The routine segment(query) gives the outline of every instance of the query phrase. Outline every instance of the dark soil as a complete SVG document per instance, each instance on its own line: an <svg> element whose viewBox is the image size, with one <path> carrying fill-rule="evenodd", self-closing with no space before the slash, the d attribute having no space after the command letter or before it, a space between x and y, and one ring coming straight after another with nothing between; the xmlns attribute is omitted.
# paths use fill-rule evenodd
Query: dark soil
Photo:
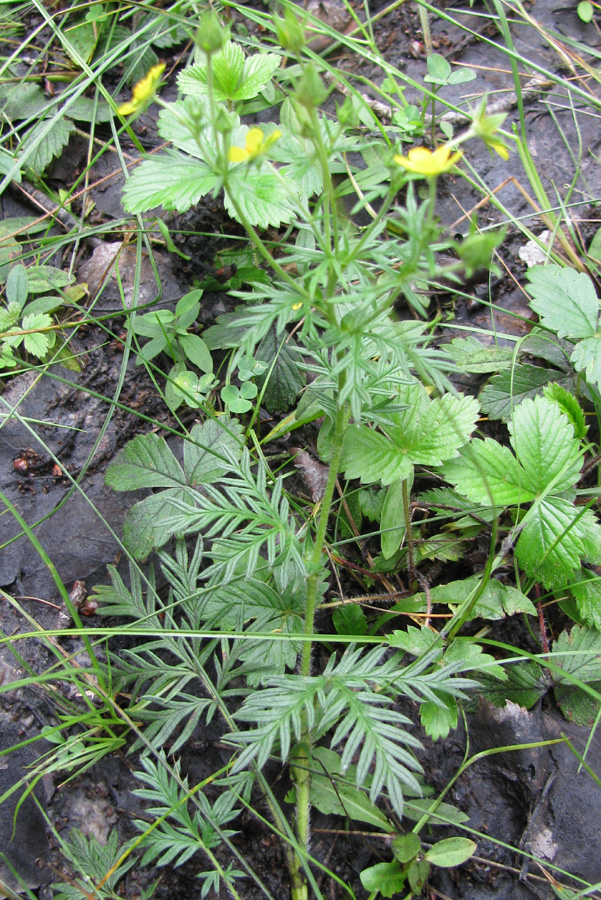
<svg viewBox="0 0 601 900"><path fill-rule="evenodd" d="M120 200L123 180L117 160L105 153L91 173L100 183L91 189L97 223L107 225L108 237L82 246L78 278L88 283L95 314L108 316L103 326L78 331L77 348L84 356L81 373L55 367L40 379L32 374L16 375L1 395L5 411L19 403L19 417L5 418L0 431L0 490L32 529L69 591L79 581L90 587L107 581L106 565L120 560L119 538L125 514L135 495L118 495L104 485L105 468L117 450L139 431L179 428L143 367L130 362L121 385L121 303L113 263L123 241L110 232L111 219L123 216ZM517 847L588 883L601 881L601 790L563 743L489 755L468 768L445 799L469 814L469 826L489 838L479 842L476 857L460 869L437 870L431 878L431 897L510 900L556 896L539 866L511 848ZM16 815L14 797L0 806L0 846L7 853L0 877L13 888L24 882L38 896L47 898L49 881L77 881L54 838L49 842L44 824L45 814L59 836L76 827L104 842L113 827L124 841L136 833L132 820L144 817L144 804L132 794L134 758L117 753L62 785L56 776L37 786L38 805L29 797ZM566 723L550 697L529 712L513 704L499 710L484 701L448 739L435 744L425 738L421 759L429 785L443 791L462 763L468 742L470 755L494 748L551 740L566 732L582 754L590 732ZM171 307L197 281L216 274L219 253L239 231L218 200L209 200L186 215L168 218L177 246L190 260L157 252L160 286L146 258L137 301ZM15 517L8 512L0 518L0 587L0 630L7 636L31 630L31 622L10 603L11 596L43 629L64 628L71 624L46 561L38 555ZM3 752L57 722L54 700L42 684L7 691L5 686L29 673L41 674L54 662L46 644L29 639L0 644L1 711L0 748ZM342 819L315 814L312 855L366 899L358 874L370 864L391 859L386 838L348 830ZM571 183L574 165L569 148L576 146L575 117L564 107L552 117L548 99L533 94L526 105L533 150L549 190ZM478 80L442 93L449 102L458 103L465 97L513 90L506 59L497 49L470 40L451 22L433 22L434 48L454 62L477 66ZM472 324L514 335L529 330L512 315L530 316L517 282L505 276L467 287L473 299L457 306L455 324ZM274 898L286 898L289 890L282 851L269 829L249 813L243 814L233 843ZM376 35L384 55L418 81L426 74L423 41L415 8L405 3L377 25ZM121 896L135 899L158 878L152 897L162 900L186 900L200 896L197 858L180 867L154 870L134 866L123 881ZM577 119L582 143L590 152L583 160L573 221L585 231L596 229L594 203L600 195L601 174L596 157L601 138L596 117L582 116ZM490 156L484 145L474 148L470 160L492 190L505 182L503 201L538 230L534 213L512 182L517 163ZM182 769L195 784L225 762L217 726L197 731L182 756ZM598 33L578 20L575 5L555 10L548 0L536 0L535 15L546 26L598 47ZM465 181L450 178L441 199L440 218L456 232L467 231L463 213L476 203ZM0 794L9 788L46 748L36 742L0 757ZM532 63L558 71L559 59L548 45L517 26L516 46ZM55 166L49 180L53 187L70 187L83 160L76 142ZM518 280L526 269L518 256L525 239L511 229L500 254ZM200 323L206 327L232 306L225 294L213 292L204 296ZM0 198L2 216L30 215L33 207L21 189ZM527 646L521 623L498 624L489 636ZM119 266L127 300L133 296L133 246L123 250ZM448 14L481 33L485 22L473 11L447 8ZM324 896L333 899L349 896L337 882L315 870ZM146 115L136 124L145 147L158 144L152 118ZM586 759L594 772L601 772L601 743L594 737ZM262 886L248 878L239 891L246 900L265 897ZM499 211L486 207L480 211L480 225L501 220ZM270 775L276 791L285 791L287 774L274 769ZM351 71L358 62L335 50L332 58ZM81 643L67 638L59 643L65 653L80 653ZM314 433L294 435L295 445L312 447ZM449 302L441 292L432 302L444 310ZM439 828L430 839L453 833ZM463 389L478 389L473 382L460 385ZM499 308L480 305L480 300L491 301ZM507 635L506 628L519 629L519 635ZM359 74L374 74L366 64Z"/></svg>

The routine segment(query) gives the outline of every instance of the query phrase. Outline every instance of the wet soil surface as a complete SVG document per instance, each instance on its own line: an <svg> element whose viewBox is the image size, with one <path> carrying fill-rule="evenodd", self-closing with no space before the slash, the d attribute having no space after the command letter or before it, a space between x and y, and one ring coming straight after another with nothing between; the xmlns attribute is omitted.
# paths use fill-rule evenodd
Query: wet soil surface
<svg viewBox="0 0 601 900"><path fill-rule="evenodd" d="M215 254L236 230L217 199L169 223L188 261L157 253L158 273L144 257L141 284L133 284L135 249L113 235L83 244L77 279L88 284L95 315L105 317L104 326L78 330L75 345L83 360L81 373L54 366L42 377L32 373L15 376L1 395L0 480L7 511L0 518L0 629L7 637L39 628L60 630L72 625L48 559L78 604L92 585L107 582L106 564L119 564L121 527L134 495L118 495L104 485L105 468L118 449L137 433L176 425L143 367L122 364L122 298L117 279L117 265L126 304L156 302L171 309L196 279L215 273ZM601 880L601 790L563 743L480 756L445 797L469 816L469 827L482 834L475 858L459 869L437 870L431 878L432 895L466 900L550 898L556 895L536 858L589 883ZM75 828L105 844L113 828L123 841L137 833L132 820L145 818L144 803L133 794L132 758L117 752L63 784L57 775L44 778L15 814L17 792L0 806L1 878L10 886L29 885L39 897L51 897L50 881L78 884L78 875L68 867L56 838ZM533 27L514 26L515 48L533 64L524 77L528 127L534 156L550 196L566 196L574 174L574 147L585 147L579 181L572 189L574 224L588 234L596 228L594 202L600 195L601 171L595 158L601 138L596 117L578 114L539 73L560 71L561 59ZM17 782L50 745L22 743L57 721L57 701L36 678L62 656L83 654L80 639L57 639L54 654L46 643L30 638L1 644L0 752L17 747L0 758L0 795ZM548 697L530 712L511 703L501 710L483 701L448 739L434 744L425 738L420 759L429 785L443 791L460 767L468 746L471 755L501 747L551 741L566 732L580 754L585 750L590 730L568 724ZM500 36L478 9L446 8L446 20L433 21L434 49L456 63L475 67L477 80L442 92L443 99L459 107L487 92L517 122L511 73L500 49L470 39L454 20L492 41ZM470 324L516 335L530 327L513 316L530 314L518 285L526 267L520 256L525 238L511 228L500 253L513 275L470 287L471 300L457 307L454 324ZM391 859L387 841L376 835L349 832L342 819L315 814L312 854L365 899L358 874L370 864ZM377 25L376 36L384 56L420 83L426 71L423 41L416 12L404 4ZM269 829L245 813L233 842L274 898L289 896L282 852ZM179 900L201 896L195 858L181 867L156 870L136 866L124 877L119 895L136 899L156 881L152 897ZM491 190L501 189L503 202L539 232L544 227L519 189L515 158L491 157L484 146L470 148L472 165ZM99 223L124 216L120 201L123 178L117 159L106 153L93 168L95 215ZM216 727L197 729L182 756L182 771L196 784L225 762ZM536 0L531 14L548 28L597 48L600 40L593 26L581 23L573 6L556 8L547 0ZM449 178L441 198L440 217L454 231L466 231L465 213L477 202L465 180ZM86 149L75 141L50 174L53 187L71 185ZM32 214L31 203L20 188L2 197L2 217ZM225 295L212 292L203 299L202 322L204 327L231 307ZM145 145L157 145L153 120L145 115L136 126ZM319 887L331 899L348 896L338 883L321 873ZM593 771L601 772L601 742L594 736L586 758ZM245 900L266 896L260 886L247 878L239 888ZM59 705L82 702L67 683L59 687ZM480 225L500 221L501 213L491 205L480 210ZM278 792L287 775L275 769L270 776ZM339 55L336 64L351 71L358 61ZM34 682L11 690L9 684L30 675ZM33 530L43 552L37 552L23 525ZM446 829L433 829L431 840L454 833ZM373 75L375 70L366 62L358 74ZM128 163L137 156L125 145ZM478 301L494 301L495 312ZM54 828L49 839L45 816ZM417 723L417 710L407 711Z"/></svg>

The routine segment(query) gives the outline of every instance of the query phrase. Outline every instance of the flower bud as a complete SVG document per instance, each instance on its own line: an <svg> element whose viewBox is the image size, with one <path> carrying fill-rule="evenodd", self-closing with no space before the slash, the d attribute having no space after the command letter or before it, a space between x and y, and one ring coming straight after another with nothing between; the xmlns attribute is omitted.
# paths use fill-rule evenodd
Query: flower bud
<svg viewBox="0 0 601 900"><path fill-rule="evenodd" d="M224 27L221 23L217 15L213 12L207 11L202 16L195 37L195 43L203 52L209 55L221 49L225 43L229 40L230 32L229 27Z"/></svg>

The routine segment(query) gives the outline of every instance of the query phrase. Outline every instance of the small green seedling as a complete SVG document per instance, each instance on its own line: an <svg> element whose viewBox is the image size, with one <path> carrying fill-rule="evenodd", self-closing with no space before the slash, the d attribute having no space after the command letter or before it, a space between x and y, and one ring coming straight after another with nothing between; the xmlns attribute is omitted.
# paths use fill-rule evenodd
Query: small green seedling
<svg viewBox="0 0 601 900"><path fill-rule="evenodd" d="M266 362L246 357L238 365L238 378L242 383L240 387L228 383L221 391L221 399L231 413L240 414L247 412L252 408L252 401L257 397L258 391L256 384L250 379L262 376L268 367Z"/></svg>
<svg viewBox="0 0 601 900"><path fill-rule="evenodd" d="M166 309L155 310L136 318L130 326L134 334L150 338L149 342L138 352L137 365L148 362L164 352L176 363L187 360L207 374L213 371L212 359L206 344L198 335L189 333L188 329L193 325L198 317L202 290L194 290L183 296L178 302L174 311Z"/></svg>
<svg viewBox="0 0 601 900"><path fill-rule="evenodd" d="M60 296L43 296L29 302L30 284L27 269L20 263L11 268L6 283L5 293L6 297L6 306L0 308L0 368L9 368L18 365L13 352L21 348L29 355L42 360L55 344L56 336L54 332L48 330L54 323L49 313L61 306L62 300Z"/></svg>

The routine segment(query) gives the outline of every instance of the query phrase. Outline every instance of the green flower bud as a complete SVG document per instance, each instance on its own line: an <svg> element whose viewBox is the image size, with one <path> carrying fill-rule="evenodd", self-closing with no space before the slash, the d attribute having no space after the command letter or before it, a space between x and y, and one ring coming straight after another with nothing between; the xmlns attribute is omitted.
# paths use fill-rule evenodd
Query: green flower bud
<svg viewBox="0 0 601 900"><path fill-rule="evenodd" d="M217 15L214 12L208 11L201 16L200 22L195 37L195 43L203 52L209 55L221 49L225 43L229 40L230 32L230 28L222 25Z"/></svg>
<svg viewBox="0 0 601 900"><path fill-rule="evenodd" d="M297 102L307 109L317 108L324 102L328 95L328 90L317 71L313 65L308 65L304 70L295 92L295 98Z"/></svg>
<svg viewBox="0 0 601 900"><path fill-rule="evenodd" d="M285 11L283 19L277 16L274 17L274 23L278 40L283 49L296 56L299 55L306 43L305 36L304 25L288 7Z"/></svg>

